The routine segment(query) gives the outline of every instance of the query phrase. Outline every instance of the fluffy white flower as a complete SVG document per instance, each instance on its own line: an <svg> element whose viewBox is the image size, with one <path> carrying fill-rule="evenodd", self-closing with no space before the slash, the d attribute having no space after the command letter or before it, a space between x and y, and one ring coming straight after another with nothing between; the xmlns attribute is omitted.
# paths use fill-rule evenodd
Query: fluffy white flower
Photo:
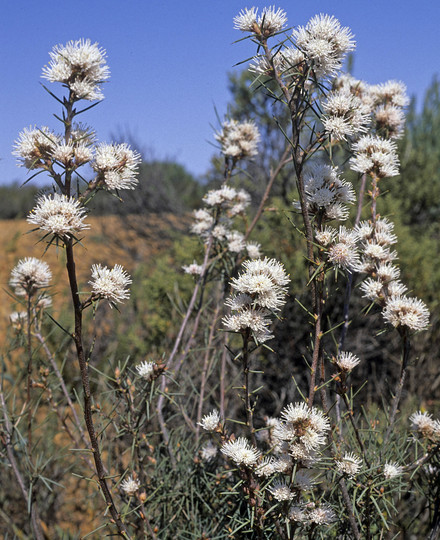
<svg viewBox="0 0 440 540"><path fill-rule="evenodd" d="M203 266L198 264L195 261L191 264L182 266L183 269L185 273L196 276L202 274L203 270Z"/></svg>
<svg viewBox="0 0 440 540"><path fill-rule="evenodd" d="M245 438L239 437L238 439L229 441L223 444L221 451L224 455L232 459L236 465L243 465L247 467L251 467L257 464L260 453L258 449L251 445L249 443Z"/></svg>
<svg viewBox="0 0 440 540"><path fill-rule="evenodd" d="M106 144L102 143L96 147L95 156L92 167L98 175L98 179L102 181L104 185L110 189L134 189L139 180L136 179L138 166L141 160L140 154L134 151L126 144Z"/></svg>
<svg viewBox="0 0 440 540"><path fill-rule="evenodd" d="M419 411L411 415L409 419L412 424L412 428L424 437L436 440L440 438L440 421L432 419L432 415L426 412Z"/></svg>
<svg viewBox="0 0 440 540"><path fill-rule="evenodd" d="M336 461L336 467L339 472L346 475L350 477L354 477L359 471L361 467L362 461L359 457L352 453L346 453L342 459Z"/></svg>
<svg viewBox="0 0 440 540"><path fill-rule="evenodd" d="M222 153L226 156L236 159L236 160L254 156L258 153L257 148L260 137L259 130L253 121L239 122L235 120L228 120L223 123L221 131L215 134L215 138L220 142Z"/></svg>
<svg viewBox="0 0 440 540"><path fill-rule="evenodd" d="M209 461L213 460L216 456L218 452L218 450L216 446L210 441L204 445L201 449L200 451L200 455L203 461Z"/></svg>
<svg viewBox="0 0 440 540"><path fill-rule="evenodd" d="M384 477L388 480L395 478L397 476L401 475L403 472L403 467L394 462L395 463L386 463L384 466L383 471Z"/></svg>
<svg viewBox="0 0 440 540"><path fill-rule="evenodd" d="M401 326L405 326L412 330L418 331L426 329L429 324L429 311L425 304L420 299L407 297L402 295L387 299L386 305L382 313L385 320L395 327Z"/></svg>
<svg viewBox="0 0 440 540"><path fill-rule="evenodd" d="M245 249L246 245L245 239L243 234L238 231L232 231L228 233L227 232L226 236L228 243L228 251L235 253L239 253Z"/></svg>
<svg viewBox="0 0 440 540"><path fill-rule="evenodd" d="M110 72L105 60L106 54L105 50L99 47L97 43L92 44L90 40L81 39L76 41L70 41L65 45L56 45L49 54L51 59L48 66L43 67L42 77L52 82L60 82L68 86L78 99L94 100L103 98L100 86L103 82L109 78Z"/></svg>
<svg viewBox="0 0 440 540"><path fill-rule="evenodd" d="M275 11L275 6L267 8L264 8L260 16L257 19L258 8L253 7L250 9L246 8L239 13L234 19L234 28L246 32L252 32L258 35L268 37L282 30L287 23L287 17L285 12L279 8Z"/></svg>
<svg viewBox="0 0 440 540"><path fill-rule="evenodd" d="M396 144L392 141L377 136L365 135L358 140L352 147L354 154L350 161L351 169L362 174L374 174L380 178L387 177L392 177L399 174L399 162Z"/></svg>
<svg viewBox="0 0 440 540"><path fill-rule="evenodd" d="M154 362L151 362L145 361L135 366L139 376L147 380L151 380L154 374L154 369L156 365Z"/></svg>
<svg viewBox="0 0 440 540"><path fill-rule="evenodd" d="M136 479L135 479L131 476L130 476L122 482L121 483L121 488L124 493L130 496L132 496L139 490L140 486L140 482Z"/></svg>
<svg viewBox="0 0 440 540"><path fill-rule="evenodd" d="M383 134L384 138L397 139L403 135L405 122L405 115L401 108L393 105L381 105L374 110L374 120L376 132Z"/></svg>
<svg viewBox="0 0 440 540"><path fill-rule="evenodd" d="M48 287L52 278L52 274L48 265L48 264L34 257L26 257L25 259L21 259L13 269L12 269L9 283L11 287L15 289L15 293L21 296L28 295L30 296L36 293L38 289Z"/></svg>
<svg viewBox="0 0 440 540"><path fill-rule="evenodd" d="M10 313L9 318L10 322L12 326L17 332L21 331L24 327L24 325L27 320L27 312L24 311L16 312L17 311Z"/></svg>
<svg viewBox="0 0 440 540"><path fill-rule="evenodd" d="M11 153L19 159L19 166L23 166L30 170L41 168L45 168L46 166L50 165L54 157L53 155L58 145L62 143L61 137L52 132L48 127L44 126L40 128L30 127L23 130L14 144L14 151Z"/></svg>
<svg viewBox="0 0 440 540"><path fill-rule="evenodd" d="M355 43L350 29L346 27L342 27L336 17L320 14L315 16L309 21L305 27L300 27L293 31L293 37L297 45L311 63L315 73L318 78L324 78L333 74L340 69L344 58L347 53L355 48Z"/></svg>
<svg viewBox="0 0 440 540"><path fill-rule="evenodd" d="M249 242L247 243L246 244L246 249L249 257L252 259L260 258L261 254L260 250L262 246L258 243L254 242Z"/></svg>
<svg viewBox="0 0 440 540"><path fill-rule="evenodd" d="M370 86L370 90L374 98L377 105L385 104L390 104L394 106L402 108L409 104L409 99L406 92L406 87L404 83L400 81L391 80L377 85Z"/></svg>
<svg viewBox="0 0 440 540"><path fill-rule="evenodd" d="M85 229L90 227L83 222L86 211L79 201L65 195L60 195L56 193L48 196L44 195L38 198L36 205L31 211L27 219L28 222L36 225L41 229L61 237L68 235L72 236Z"/></svg>
<svg viewBox="0 0 440 540"><path fill-rule="evenodd" d="M293 499L295 495L290 489L290 488L285 482L281 481L276 481L270 486L269 490L275 499L279 501L288 501Z"/></svg>
<svg viewBox="0 0 440 540"><path fill-rule="evenodd" d="M335 363L341 371L349 372L360 363L360 359L355 355L350 352L342 351L338 353L338 354L335 360Z"/></svg>
<svg viewBox="0 0 440 540"><path fill-rule="evenodd" d="M92 290L93 294L106 299L111 303L119 302L120 303L129 298L129 292L128 287L132 282L130 277L123 267L117 264L111 269L100 264L94 264L92 267L92 280L88 282L92 285Z"/></svg>
<svg viewBox="0 0 440 540"><path fill-rule="evenodd" d="M326 101L321 105L326 113L323 117L322 121L326 132L337 140L346 140L347 136L353 136L358 133L367 131L367 127L370 122L370 108L364 104L361 99L351 94L344 91L337 91L329 94Z"/></svg>
<svg viewBox="0 0 440 540"><path fill-rule="evenodd" d="M217 410L213 410L212 412L202 418L202 421L197 425L200 425L204 430L209 431L215 431L218 426L219 426L220 422L220 416L218 411Z"/></svg>

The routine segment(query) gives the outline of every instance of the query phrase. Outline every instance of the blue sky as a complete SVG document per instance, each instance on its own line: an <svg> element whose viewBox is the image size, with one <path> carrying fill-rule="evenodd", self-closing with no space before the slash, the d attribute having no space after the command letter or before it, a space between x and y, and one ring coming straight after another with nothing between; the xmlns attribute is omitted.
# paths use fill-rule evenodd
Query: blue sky
<svg viewBox="0 0 440 540"><path fill-rule="evenodd" d="M58 122L51 116L61 109L41 87L41 69L49 61L48 53L54 45L74 39L89 38L107 50L111 79L104 87L105 100L82 119L95 128L99 140L111 142L111 134L129 130L152 157L175 159L196 175L204 173L214 149L207 141L213 141L211 125L216 124L215 107L222 116L228 103L227 72L234 70L234 65L253 54L253 44L249 41L232 44L243 35L233 28L232 19L243 7L266 6L272 3L223 0L80 0L69 2L62 0L7 0L3 3L0 64L3 77L0 105L1 130L0 137L0 183L26 180L26 170L17 167L11 153L12 144L21 130L30 125L46 125L59 130ZM396 78L406 83L410 95L416 95L420 101L434 74L440 72L440 3L436 0L402 1L388 0L316 0L305 2L281 1L275 5L287 11L290 26L303 25L316 13L333 14L355 34L357 44L354 75L372 84ZM61 92L61 85L51 84L51 91Z"/></svg>

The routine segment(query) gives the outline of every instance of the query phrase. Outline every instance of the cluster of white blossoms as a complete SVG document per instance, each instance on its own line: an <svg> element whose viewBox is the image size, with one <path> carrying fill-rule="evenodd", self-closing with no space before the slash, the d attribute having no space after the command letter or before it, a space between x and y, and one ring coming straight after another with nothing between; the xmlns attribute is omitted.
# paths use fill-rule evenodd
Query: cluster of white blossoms
<svg viewBox="0 0 440 540"><path fill-rule="evenodd" d="M362 255L361 262L355 267L358 271L367 273L371 276L363 282L360 287L366 298L381 305L383 318L394 327L404 327L416 331L425 329L429 323L429 311L425 304L419 299L407 297L405 293L407 289L399 280L400 272L399 268L392 261L397 258L397 252L391 251L390 246L396 242L397 238L393 231L395 225L385 218L378 218L374 224L368 221L361 222L356 229L360 242L359 249Z"/></svg>
<svg viewBox="0 0 440 540"><path fill-rule="evenodd" d="M352 145L353 156L350 160L350 166L353 171L377 177L375 178L393 177L399 175L399 159L397 153L397 147L395 142L378 136L370 135L363 135L357 142Z"/></svg>
<svg viewBox="0 0 440 540"><path fill-rule="evenodd" d="M135 367L140 377L144 378L148 381L152 379L154 375L157 364L153 362L144 361L137 365Z"/></svg>
<svg viewBox="0 0 440 540"><path fill-rule="evenodd" d="M69 141L65 142L61 135L53 133L49 128L44 127L38 128L32 127L26 128L20 133L18 138L14 145L14 149L13 153L18 159L18 165L26 167L28 170L41 169L51 170L54 164L60 164L66 169L73 170L91 161L93 157L93 149L90 147L91 143L92 133L81 130L73 130Z"/></svg>
<svg viewBox="0 0 440 540"><path fill-rule="evenodd" d="M308 168L304 174L304 185L306 193L306 201L309 213L315 215L319 215L322 221L341 220L347 219L349 213L346 204L352 204L355 200L355 193L351 183L340 178L337 168L321 163L315 163ZM294 200L294 207L299 210L301 209L300 202Z"/></svg>
<svg viewBox="0 0 440 540"><path fill-rule="evenodd" d="M106 64L106 51L99 47L97 43L93 43L88 39L81 39L74 41L70 41L65 45L56 45L49 54L51 59L48 66L43 67L42 77L52 82L60 82L67 86L74 95L76 99L84 99L92 101L102 99L104 97L101 90L102 83L108 79L110 74L109 68Z"/></svg>
<svg viewBox="0 0 440 540"><path fill-rule="evenodd" d="M326 247L328 260L334 267L344 269L350 272L358 268L359 260L359 255L357 245L358 236L355 230L348 229L341 225L338 232L331 227L327 227L321 231L315 234L317 241Z"/></svg>
<svg viewBox="0 0 440 540"><path fill-rule="evenodd" d="M109 144L101 143L95 149L95 154L94 159L91 165L97 176L97 180L109 189L113 190L130 189L134 189L138 182L137 177L137 171L141 158L140 154L133 150L126 144Z"/></svg>
<svg viewBox="0 0 440 540"><path fill-rule="evenodd" d="M19 312L15 311L11 313L10 312L9 319L11 324L14 330L18 332L22 331L24 329L26 321L27 321L27 312L23 311Z"/></svg>
<svg viewBox="0 0 440 540"><path fill-rule="evenodd" d="M289 513L289 519L292 521L305 524L324 525L328 525L336 520L336 516L333 510L329 507L325 505L321 505L317 506L315 502L310 502L300 505L296 504L291 507Z"/></svg>
<svg viewBox="0 0 440 540"><path fill-rule="evenodd" d="M243 437L239 437L238 439L232 440L232 439L224 443L221 448L221 452L232 460L237 466L253 467L256 465L261 454L258 449L249 443L247 439Z"/></svg>
<svg viewBox="0 0 440 540"><path fill-rule="evenodd" d="M330 93L322 104L322 108L326 114L321 118L326 133L336 140L345 140L367 130L368 125L371 121L370 114L370 108L358 97L350 93L342 91L335 91Z"/></svg>
<svg viewBox="0 0 440 540"><path fill-rule="evenodd" d="M203 461L209 462L213 460L217 455L218 454L218 450L217 446L210 441L201 447L200 452L200 456Z"/></svg>
<svg viewBox="0 0 440 540"><path fill-rule="evenodd" d="M322 14L314 16L305 27L300 26L292 32L292 36L297 47L303 52L315 75L319 79L334 75L337 71L341 69L342 63L347 53L355 49L355 42L352 33L348 27L341 27L340 23L335 17Z"/></svg>
<svg viewBox="0 0 440 540"><path fill-rule="evenodd" d="M19 135L17 141L15 141L13 155L17 157L19 162L19 166L25 167L29 170L44 168L52 162L53 156L56 149L62 142L61 137L53 132L47 127L44 126L40 128L33 127L25 128Z"/></svg>
<svg viewBox="0 0 440 540"><path fill-rule="evenodd" d="M403 467L398 465L398 463L394 462L390 463L385 463L385 464L383 468L383 473L384 477L388 480L390 480L402 474L403 474Z"/></svg>
<svg viewBox="0 0 440 540"><path fill-rule="evenodd" d="M15 290L15 294L22 296L32 296L40 289L48 287L52 278L52 274L48 264L34 257L27 257L24 259L19 260L16 266L12 269L9 284Z"/></svg>
<svg viewBox="0 0 440 540"><path fill-rule="evenodd" d="M257 342L262 343L272 338L269 328L271 321L269 317L272 312L279 311L286 301L287 289L286 287L291 280L286 273L283 265L274 259L251 259L243 263L244 271L236 278L232 278L231 285L238 292L229 297L225 303L234 313L223 318L223 323L228 331L243 333L250 331L253 337Z"/></svg>
<svg viewBox="0 0 440 540"><path fill-rule="evenodd" d="M377 85L369 85L363 81L357 79L348 74L341 74L333 83L333 88L339 91L347 93L360 99L365 109L368 109L371 117L371 130L374 134L382 137L386 139L397 139L401 137L403 133L405 121L404 107L408 105L409 101L406 92L406 87L402 82L393 80Z"/></svg>
<svg viewBox="0 0 440 540"><path fill-rule="evenodd" d="M440 420L434 420L431 414L424 412L419 411L411 415L409 419L412 424L412 427L415 432L424 438L426 438L436 442L440 442Z"/></svg>
<svg viewBox="0 0 440 540"><path fill-rule="evenodd" d="M88 283L92 285L92 293L99 298L107 299L111 304L117 302L121 303L125 300L129 298L129 292L128 288L132 281L130 277L123 267L117 264L111 269L100 264L94 264L92 267L92 280Z"/></svg>
<svg viewBox="0 0 440 540"><path fill-rule="evenodd" d="M296 80L303 75L305 67L305 56L300 50L294 47L287 47L278 50L272 58L272 64L264 55L254 57L252 62L249 67L249 71L261 75L272 76L275 69L279 76L289 85L293 84L295 80Z"/></svg>
<svg viewBox="0 0 440 540"><path fill-rule="evenodd" d="M276 11L274 6L264 8L258 17L258 8L255 7L242 9L239 14L233 19L234 23L234 28L246 32L250 32L258 36L265 38L269 37L281 31L287 25L287 16L285 12L279 8Z"/></svg>
<svg viewBox="0 0 440 540"><path fill-rule="evenodd" d="M360 360L357 356L350 352L344 351L339 352L334 361L334 362L341 372L347 373L353 370L360 362Z"/></svg>
<svg viewBox="0 0 440 540"><path fill-rule="evenodd" d="M79 201L71 197L55 193L50 195L44 195L38 198L35 206L28 215L27 221L35 225L42 230L53 234L61 238L68 236L74 237L79 232L90 227L84 221L86 211Z"/></svg>
<svg viewBox="0 0 440 540"><path fill-rule="evenodd" d="M121 483L121 488L124 493L129 496L132 496L136 494L140 487L140 482L136 479L133 478L133 476L130 476L122 482Z"/></svg>
<svg viewBox="0 0 440 540"><path fill-rule="evenodd" d="M361 468L362 463L362 459L352 453L346 453L342 459L336 460L335 465L336 463L336 469L342 474L347 476L352 477L356 476L359 472Z"/></svg>
<svg viewBox="0 0 440 540"><path fill-rule="evenodd" d="M260 245L253 242L246 242L243 234L237 230L233 229L233 218L244 215L246 210L250 203L250 195L244 190L237 190L227 185L223 185L220 189L215 190L211 190L204 196L203 201L206 207L195 211L194 214L195 221L191 228L191 231L206 240L211 236L217 244L227 248L230 253L239 253L246 249L249 257L256 258L260 256ZM191 265L183 267L185 272L194 275L200 274L203 268L195 262Z"/></svg>
<svg viewBox="0 0 440 540"><path fill-rule="evenodd" d="M251 157L257 155L258 151L258 144L260 140L260 134L258 128L253 121L239 122L233 119L225 121L222 125L221 131L215 134L215 138L221 144L221 152L227 157L237 160Z"/></svg>
<svg viewBox="0 0 440 540"><path fill-rule="evenodd" d="M214 431L219 427L220 423L220 416L218 411L217 410L213 410L212 412L202 418L202 421L197 425L200 425L204 430L209 431Z"/></svg>

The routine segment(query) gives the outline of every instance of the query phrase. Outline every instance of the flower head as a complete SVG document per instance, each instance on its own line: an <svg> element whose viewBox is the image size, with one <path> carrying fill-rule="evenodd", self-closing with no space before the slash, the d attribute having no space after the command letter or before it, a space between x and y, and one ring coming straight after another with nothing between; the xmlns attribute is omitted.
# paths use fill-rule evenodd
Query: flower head
<svg viewBox="0 0 440 540"><path fill-rule="evenodd" d="M259 130L253 121L240 122L233 120L228 120L223 123L221 131L214 136L221 143L221 151L225 156L233 158L237 160L253 156L257 154L257 148L260 137Z"/></svg>
<svg viewBox="0 0 440 540"><path fill-rule="evenodd" d="M151 380L154 375L155 368L156 364L152 362L145 361L135 366L139 376L147 380Z"/></svg>
<svg viewBox="0 0 440 540"><path fill-rule="evenodd" d="M257 19L258 8L253 7L250 9L246 8L239 13L234 19L234 28L246 32L252 32L258 36L266 38L282 30L287 23L287 17L285 12L279 8L276 10L274 5L273 7L264 8L260 16Z"/></svg>
<svg viewBox="0 0 440 540"><path fill-rule="evenodd" d="M136 179L138 166L141 160L140 154L134 151L126 144L106 144L102 143L96 147L95 156L92 166L99 178L108 189L116 190L125 189L134 189L139 180Z"/></svg>
<svg viewBox="0 0 440 540"><path fill-rule="evenodd" d="M120 303L129 298L128 286L133 282L130 277L123 267L117 264L111 269L100 264L94 264L92 267L92 280L88 282L92 285L92 290L93 294L101 298L105 298L111 303L119 302Z"/></svg>
<svg viewBox="0 0 440 540"><path fill-rule="evenodd" d="M220 416L218 411L217 410L213 410L210 414L204 416L202 420L198 425L199 425L204 429L207 431L215 431L219 425L220 423Z"/></svg>
<svg viewBox="0 0 440 540"><path fill-rule="evenodd" d="M60 237L72 236L85 229L90 227L83 222L86 211L79 201L65 195L60 195L56 193L48 196L44 195L38 198L36 205L31 211L27 219L28 222L36 225L41 229L47 231Z"/></svg>
<svg viewBox="0 0 440 540"><path fill-rule="evenodd" d="M61 137L52 132L48 127L44 126L40 128L31 127L26 128L20 133L18 138L14 145L13 155L17 157L19 161L19 166L23 166L30 170L41 168L45 168L51 163L54 158L54 153L61 142Z"/></svg>
<svg viewBox="0 0 440 540"><path fill-rule="evenodd" d="M354 477L359 471L361 467L362 461L360 458L352 453L346 453L342 459L336 461L336 467L340 473L344 474L350 477Z"/></svg>
<svg viewBox="0 0 440 540"><path fill-rule="evenodd" d="M106 63L106 51L99 47L97 43L92 44L89 39L81 39L76 41L70 41L65 45L56 45L49 54L51 59L48 66L43 67L42 77L52 82L60 82L66 85L71 91L77 99L95 100L104 98L99 85L109 78L109 69Z"/></svg>
<svg viewBox="0 0 440 540"><path fill-rule="evenodd" d="M140 482L136 479L133 478L133 476L130 476L122 482L121 483L121 488L124 492L126 494L130 496L132 496L139 490L140 486Z"/></svg>
<svg viewBox="0 0 440 540"><path fill-rule="evenodd" d="M440 421L432 419L432 415L426 412L418 412L412 414L409 419L412 424L413 429L419 433L422 437L431 439L432 440L436 440L440 439Z"/></svg>
<svg viewBox="0 0 440 540"><path fill-rule="evenodd" d="M28 295L31 296L36 293L38 289L48 287L52 278L52 274L48 265L48 264L34 257L28 257L24 259L21 259L13 269L11 273L10 282L10 286L15 289L15 293L20 296Z"/></svg>
<svg viewBox="0 0 440 540"><path fill-rule="evenodd" d="M395 478L397 476L401 475L403 472L403 467L394 462L395 463L386 463L384 466L383 471L384 477L388 480Z"/></svg>
<svg viewBox="0 0 440 540"><path fill-rule="evenodd" d="M340 370L344 372L349 372L360 363L360 359L355 355L350 352L342 351L338 353L338 354L335 360L335 363Z"/></svg>
<svg viewBox="0 0 440 540"><path fill-rule="evenodd" d="M207 443L201 448L200 453L201 458L205 461L209 461L213 460L216 456L218 452L218 448L210 441Z"/></svg>
<svg viewBox="0 0 440 540"><path fill-rule="evenodd" d="M257 464L260 453L258 449L251 445L249 443L245 438L239 437L238 439L229 441L223 444L221 451L224 455L232 459L236 465L243 465L247 467L251 467Z"/></svg>
<svg viewBox="0 0 440 540"><path fill-rule="evenodd" d="M326 132L331 135L335 140L346 140L346 136L353 136L358 133L367 131L367 126L370 122L370 108L363 103L361 99L345 91L337 91L329 94L326 101L322 104L325 114L322 120Z"/></svg>
<svg viewBox="0 0 440 540"><path fill-rule="evenodd" d="M388 299L382 314L383 314L384 319L395 327L404 326L416 331L426 329L429 324L429 311L425 304L419 299L400 295Z"/></svg>
<svg viewBox="0 0 440 540"><path fill-rule="evenodd" d="M354 154L350 161L351 169L360 173L373 174L380 178L387 177L392 177L399 174L399 161L396 150L397 148L394 142L377 136L365 135L358 140L352 147Z"/></svg>
<svg viewBox="0 0 440 540"><path fill-rule="evenodd" d="M275 499L279 501L285 501L292 500L295 495L290 488L285 482L281 481L275 481L269 489Z"/></svg>
<svg viewBox="0 0 440 540"><path fill-rule="evenodd" d="M348 27L342 27L336 17L320 14L315 16L309 21L305 27L300 27L292 33L297 45L311 63L315 73L318 78L324 78L332 75L341 68L342 62L347 52L351 51L355 48L355 44L352 33Z"/></svg>

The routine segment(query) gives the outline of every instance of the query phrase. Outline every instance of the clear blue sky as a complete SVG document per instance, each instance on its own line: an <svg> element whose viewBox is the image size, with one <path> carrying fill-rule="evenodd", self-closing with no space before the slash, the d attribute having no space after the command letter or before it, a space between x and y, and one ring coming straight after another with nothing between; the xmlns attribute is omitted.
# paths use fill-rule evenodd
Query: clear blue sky
<svg viewBox="0 0 440 540"><path fill-rule="evenodd" d="M0 144L0 183L26 179L26 170L17 167L11 153L12 144L21 130L30 125L59 127L51 115L60 108L40 86L41 69L49 61L48 53L53 45L84 37L96 41L107 50L111 76L110 82L104 86L105 100L82 119L96 129L99 140L110 142L112 133L129 129L141 144L150 149L154 157L175 159L195 174L202 174L207 168L214 148L207 141L213 141L211 125L216 123L214 107L223 115L228 101L227 74L236 63L252 55L255 51L250 41L231 44L243 34L233 29L232 19L243 7L264 6L274 3L221 0L77 0L3 0L0 39L2 52L0 56L2 78L0 108L1 129ZM436 0L317 0L303 2L281 1L275 5L286 10L290 26L303 25L317 12L333 14L355 34L357 43L354 75L371 83L378 83L390 79L399 79L406 83L409 93L421 99L434 74L440 72L440 2ZM61 90L60 85L51 84L52 90Z"/></svg>

